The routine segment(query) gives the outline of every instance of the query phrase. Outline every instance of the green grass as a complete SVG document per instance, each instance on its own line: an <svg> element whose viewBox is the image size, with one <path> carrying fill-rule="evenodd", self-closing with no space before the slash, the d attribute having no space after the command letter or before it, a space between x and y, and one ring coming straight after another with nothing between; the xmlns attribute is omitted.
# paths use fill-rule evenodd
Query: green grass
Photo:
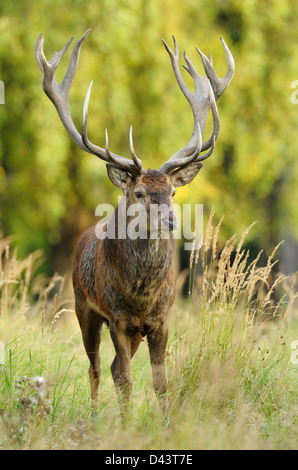
<svg viewBox="0 0 298 470"><path fill-rule="evenodd" d="M1 302L0 339L5 345L5 356L0 367L0 449L192 449L294 449L297 445L297 365L292 348L296 330L294 282L282 276L270 292L273 256L263 267L256 263L243 262L249 257L242 247L247 231L228 241L218 260L216 253L218 227L213 231L211 215L200 252L193 254L190 285L190 300L178 299L170 315L171 329L166 358L171 408L168 421L163 419L153 392L148 350L145 339L132 361L132 372L134 383L132 397L132 415L124 433L110 371L114 353L108 330L104 328L101 345L102 375L98 416L91 415L88 376L88 361L84 351L78 324L74 314L72 297L66 298L67 289L58 275L49 282L34 276L34 267L38 259L38 253L21 262L9 248L9 240L2 240L0 246L2 257L0 284ZM272 296L278 290L279 298L273 302ZM231 252L237 256L231 261Z"/></svg>

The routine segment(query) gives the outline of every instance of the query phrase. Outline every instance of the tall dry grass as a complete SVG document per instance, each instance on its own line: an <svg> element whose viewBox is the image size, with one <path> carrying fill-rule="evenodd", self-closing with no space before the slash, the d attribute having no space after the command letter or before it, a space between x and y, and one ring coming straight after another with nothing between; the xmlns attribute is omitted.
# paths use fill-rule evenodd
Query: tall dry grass
<svg viewBox="0 0 298 470"><path fill-rule="evenodd" d="M248 235L255 223L230 238L222 248L221 253L218 253L218 237L223 218L219 222L213 229L214 210L212 209L203 238L198 249L191 252L190 259L190 293L192 301L210 314L214 308L219 312L224 312L226 308L234 310L241 307L245 314L248 326L253 324L255 318L260 315L272 319L279 315L282 308L284 316L287 309L297 299L297 294L289 296L294 288L297 274L291 279L281 273L277 275L272 270L279 261L275 257L282 242L277 245L267 259L264 266L260 265L260 260L263 250L261 250L255 258L249 262L250 254L249 250L243 248ZM276 294L282 292L277 302ZM197 275L198 267L201 274Z"/></svg>

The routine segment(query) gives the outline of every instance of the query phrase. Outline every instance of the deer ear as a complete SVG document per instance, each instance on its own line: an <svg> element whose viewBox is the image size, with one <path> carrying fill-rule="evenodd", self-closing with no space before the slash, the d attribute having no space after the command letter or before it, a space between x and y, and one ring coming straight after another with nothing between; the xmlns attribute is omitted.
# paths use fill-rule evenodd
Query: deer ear
<svg viewBox="0 0 298 470"><path fill-rule="evenodd" d="M131 177L125 170L118 168L113 167L110 163L106 165L108 175L113 184L122 189L123 190L127 189L128 186L131 180Z"/></svg>
<svg viewBox="0 0 298 470"><path fill-rule="evenodd" d="M194 162L183 168L178 169L172 172L171 175L172 184L176 187L184 186L185 185L191 182L195 177L203 165L199 162Z"/></svg>

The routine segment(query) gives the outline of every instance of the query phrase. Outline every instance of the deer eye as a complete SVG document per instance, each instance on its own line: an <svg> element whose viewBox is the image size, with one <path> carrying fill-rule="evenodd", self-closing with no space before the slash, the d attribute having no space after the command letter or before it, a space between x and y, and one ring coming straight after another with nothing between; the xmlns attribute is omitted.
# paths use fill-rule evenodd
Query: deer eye
<svg viewBox="0 0 298 470"><path fill-rule="evenodd" d="M172 197L174 197L176 193L176 190L174 190L172 194Z"/></svg>
<svg viewBox="0 0 298 470"><path fill-rule="evenodd" d="M143 196L144 195L140 192L138 190L135 194L136 198L142 198Z"/></svg>

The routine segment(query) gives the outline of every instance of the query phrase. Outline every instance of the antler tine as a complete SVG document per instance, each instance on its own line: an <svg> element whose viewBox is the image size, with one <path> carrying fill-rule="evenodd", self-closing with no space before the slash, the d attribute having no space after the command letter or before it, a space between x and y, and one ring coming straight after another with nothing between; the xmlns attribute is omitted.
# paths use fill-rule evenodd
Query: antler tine
<svg viewBox="0 0 298 470"><path fill-rule="evenodd" d="M114 163L116 162L113 162L113 157L109 149L109 143L108 132L106 128L105 131L105 151L108 158L106 159L109 161Z"/></svg>
<svg viewBox="0 0 298 470"><path fill-rule="evenodd" d="M174 35L172 35L174 46L175 51L174 53L165 41L163 38L162 41L166 49L170 56L174 73L181 90L188 100L191 100L191 93L186 84L181 73L179 65L179 52L178 45L176 39Z"/></svg>
<svg viewBox="0 0 298 470"><path fill-rule="evenodd" d="M88 113L88 109L91 92L93 81L91 81L87 91L85 99L83 108L82 127L82 139L84 144L90 153L94 154L98 156L105 161L110 163L118 167L124 168L131 173L135 174L139 172L139 166L136 165L134 161L117 155L113 153L109 150L107 128L105 134L106 139L105 150L93 144L88 138L87 133Z"/></svg>
<svg viewBox="0 0 298 470"><path fill-rule="evenodd" d="M78 146L84 150L99 157L101 159L111 163L115 166L123 168L133 174L140 173L140 165L127 158L119 156L111 152L107 154L106 150L91 143L87 136L88 106L91 92L92 82L88 88L84 104L82 126L82 135L77 130L70 115L69 104L69 95L72 84L74 80L78 65L80 50L83 42L88 35L91 29L90 29L76 42L71 55L66 73L62 82L58 84L55 78L55 72L62 58L71 44L73 37L71 38L60 52L56 52L51 59L47 61L43 51L43 45L44 39L42 34L39 35L36 42L35 51L36 59L39 67L42 73L42 85L45 92L53 103L65 128L69 135Z"/></svg>
<svg viewBox="0 0 298 470"><path fill-rule="evenodd" d="M95 147L89 140L87 134L88 112L88 108L93 81L92 80L88 88L85 99L83 108L82 123L82 133L81 135L83 143L87 150L91 153L97 155L98 148ZM109 162L109 157L108 159L107 153L103 148L100 157L104 160L108 162Z"/></svg>
<svg viewBox="0 0 298 470"><path fill-rule="evenodd" d="M219 79L213 67L212 63L212 59L210 60L204 55L196 45L196 51L200 54L204 68L205 72L211 83L214 93L216 101L220 97L231 81L233 77L235 70L235 64L233 56L230 51L223 38L220 38L225 52L227 61L227 65L228 65L226 74L223 78Z"/></svg>
<svg viewBox="0 0 298 470"><path fill-rule="evenodd" d="M145 171L144 170L142 162L137 156L134 150L132 134L132 126L130 127L129 140L130 150L132 158L135 164L139 169L141 173Z"/></svg>

